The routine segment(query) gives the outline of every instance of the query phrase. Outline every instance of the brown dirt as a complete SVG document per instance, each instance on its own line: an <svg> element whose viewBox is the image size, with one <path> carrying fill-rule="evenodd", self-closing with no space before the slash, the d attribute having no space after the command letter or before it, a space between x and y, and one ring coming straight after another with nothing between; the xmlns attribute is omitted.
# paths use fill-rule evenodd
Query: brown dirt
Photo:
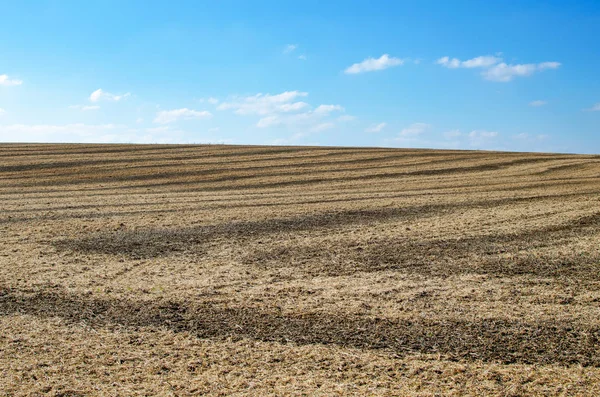
<svg viewBox="0 0 600 397"><path fill-rule="evenodd" d="M121 145L14 145L0 146L0 395L20 396L147 395L591 395L600 393L600 156L380 149L215 146Z"/></svg>

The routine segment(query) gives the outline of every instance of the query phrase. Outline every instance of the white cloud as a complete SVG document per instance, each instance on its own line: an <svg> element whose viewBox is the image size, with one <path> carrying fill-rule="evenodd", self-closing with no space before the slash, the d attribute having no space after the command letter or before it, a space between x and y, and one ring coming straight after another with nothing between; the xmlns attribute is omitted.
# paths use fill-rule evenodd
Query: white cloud
<svg viewBox="0 0 600 397"><path fill-rule="evenodd" d="M472 130L468 135L468 143L470 147L478 149L483 148L491 148L495 140L498 136L498 133L494 131L478 130Z"/></svg>
<svg viewBox="0 0 600 397"><path fill-rule="evenodd" d="M152 133L167 132L171 132L172 130L170 126L160 126L158 127L150 127L145 129L144 131Z"/></svg>
<svg viewBox="0 0 600 397"><path fill-rule="evenodd" d="M442 134L445 139L445 142L441 142L442 145L453 148L472 148L479 149L483 148L490 149L497 146L497 138L501 135L494 131L480 130L473 130L468 133L462 133L459 129L447 131Z"/></svg>
<svg viewBox="0 0 600 397"><path fill-rule="evenodd" d="M177 109L165 111L159 111L156 116L154 120L155 123L164 124L186 119L202 119L211 117L213 115L207 111L199 111L193 110L186 108L181 109Z"/></svg>
<svg viewBox="0 0 600 397"><path fill-rule="evenodd" d="M95 91L90 95L89 100L93 102L96 102L102 97L103 93L102 89L99 89Z"/></svg>
<svg viewBox="0 0 600 397"><path fill-rule="evenodd" d="M479 149L483 148L490 149L497 146L499 135L496 131L478 130L474 130L468 133L464 133L457 129L453 130L449 130L440 134L434 132L431 125L423 123L415 123L404 129L397 137L387 141L407 147L458 149Z"/></svg>
<svg viewBox="0 0 600 397"><path fill-rule="evenodd" d="M498 134L497 132L483 131L474 130L469 133L469 137L474 138L492 138L497 136Z"/></svg>
<svg viewBox="0 0 600 397"><path fill-rule="evenodd" d="M356 74L366 72L382 70L403 64L404 60L399 58L391 57L387 54L383 54L380 58L376 59L371 57L366 59L359 63L356 63L347 68L345 71L346 74Z"/></svg>
<svg viewBox="0 0 600 397"><path fill-rule="evenodd" d="M83 111L87 111L96 110L100 109L100 106L94 105L73 105L68 107L71 109L74 109Z"/></svg>
<svg viewBox="0 0 600 397"><path fill-rule="evenodd" d="M209 103L215 105L219 103L219 100L218 99L213 97L209 97L207 100Z"/></svg>
<svg viewBox="0 0 600 397"><path fill-rule="evenodd" d="M309 93L298 91L288 91L278 94L259 94L241 97L237 96L216 106L218 110L233 110L235 114L246 116L260 116L255 125L259 128L267 128L279 126L294 130L298 133L317 132L329 129L333 125L332 114L336 112L344 112L344 108L340 105L334 104L322 104L312 109L310 104L298 99L307 97ZM354 118L349 115L346 121Z"/></svg>
<svg viewBox="0 0 600 397"><path fill-rule="evenodd" d="M425 133L419 134L398 135L397 137L382 141L395 146L410 147L447 149L496 150L541 151L545 152L552 151L547 145L549 137L543 134L533 135L535 134L522 133L507 135L491 130L472 130L469 132L462 132L458 129L448 130L439 134L432 130L428 129Z"/></svg>
<svg viewBox="0 0 600 397"><path fill-rule="evenodd" d="M6 112L4 109L0 108L0 117L2 117Z"/></svg>
<svg viewBox="0 0 600 397"><path fill-rule="evenodd" d="M288 54L296 50L299 47L295 44L290 44L286 45L283 51L284 54Z"/></svg>
<svg viewBox="0 0 600 397"><path fill-rule="evenodd" d="M311 131L314 132L319 132L327 130L335 127L335 124L331 122L327 122L325 123L321 123L311 128Z"/></svg>
<svg viewBox="0 0 600 397"><path fill-rule="evenodd" d="M590 108L586 109L583 110L590 111L600 111L600 103L597 103L595 104Z"/></svg>
<svg viewBox="0 0 600 397"><path fill-rule="evenodd" d="M481 56L464 61L460 61L459 59L455 58L450 59L448 56L438 59L436 63L448 68L482 68L489 67L501 61L501 58L493 56Z"/></svg>
<svg viewBox="0 0 600 397"><path fill-rule="evenodd" d="M498 64L487 70L482 73L487 80L499 82L508 82L514 79L514 77L523 77L532 75L534 72L549 69L557 69L561 64L557 62L545 62L538 64L523 64L511 65L504 63Z"/></svg>
<svg viewBox="0 0 600 397"><path fill-rule="evenodd" d="M22 80L14 79L9 78L9 76L5 74L1 74L3 75L0 75L0 86L17 86L22 84L23 82Z"/></svg>
<svg viewBox="0 0 600 397"><path fill-rule="evenodd" d="M283 126L295 128L307 129L313 132L317 132L327 129L321 124L328 124L332 122L325 120L331 116L331 112L338 111L343 111L343 107L336 105L320 105L314 110L310 110L298 113L274 113L261 118L256 125L258 128L265 128L275 126Z"/></svg>
<svg viewBox="0 0 600 397"><path fill-rule="evenodd" d="M365 130L365 132L370 133L376 133L382 131L387 125L387 123L383 122L382 123L376 124L369 127Z"/></svg>
<svg viewBox="0 0 600 397"><path fill-rule="evenodd" d="M230 102L223 102L216 108L219 110L226 110L233 109L237 115L267 115L279 112L284 112L292 110L290 107L291 103L298 97L306 97L309 93L296 91L287 91L277 95L265 94L260 93L252 96L242 97L236 97ZM300 105L294 105L298 107L304 107Z"/></svg>
<svg viewBox="0 0 600 397"><path fill-rule="evenodd" d="M70 142L77 143L232 143L230 139L222 139L216 140L208 136L204 137L198 136L197 131L188 132L166 126L162 126L147 128L131 128L126 125L116 124L88 124L78 123L76 124L53 125L39 124L24 124L0 125L0 141L9 142L41 142L64 143Z"/></svg>
<svg viewBox="0 0 600 397"><path fill-rule="evenodd" d="M420 137L426 132L429 132L431 128L431 124L421 123L414 123L400 131L396 137L386 140L403 146L404 147L434 147L436 144L426 137L424 138Z"/></svg>
<svg viewBox="0 0 600 397"><path fill-rule="evenodd" d="M339 105L320 105L313 111L316 113L325 115L335 111L344 111L343 107Z"/></svg>
<svg viewBox="0 0 600 397"><path fill-rule="evenodd" d="M445 57L439 58L436 62L436 63L449 68L456 68L460 67L461 61L456 58L451 59L447 56L443 56Z"/></svg>
<svg viewBox="0 0 600 397"><path fill-rule="evenodd" d="M544 63L540 63L537 65L539 70L552 69L556 69L560 67L561 65L561 63L557 62L542 62Z"/></svg>
<svg viewBox="0 0 600 397"><path fill-rule="evenodd" d="M307 103L303 102L293 102L295 103L287 104L283 104L278 107L279 110L283 112L289 112L298 111L303 109L309 106Z"/></svg>
<svg viewBox="0 0 600 397"><path fill-rule="evenodd" d="M91 94L89 98L90 102L97 102L101 100L104 100L119 101L130 96L131 95L130 93L126 93L121 95L116 95L106 92L101 89L98 89Z"/></svg>
<svg viewBox="0 0 600 397"><path fill-rule="evenodd" d="M296 51L299 47L297 44L289 44L285 46L282 52L284 53L282 54L291 54ZM307 60L307 56L305 54L301 54L297 56L297 59L302 60Z"/></svg>
<svg viewBox="0 0 600 397"><path fill-rule="evenodd" d="M281 122L278 116L269 116L260 119L257 124L257 127L261 128L265 128L280 124Z"/></svg>
<svg viewBox="0 0 600 397"><path fill-rule="evenodd" d="M0 126L0 141L11 142L107 142L105 138L107 134L113 134L117 131L126 128L122 126L110 124L95 125L77 124L55 125L42 125L14 124Z"/></svg>
<svg viewBox="0 0 600 397"><path fill-rule="evenodd" d="M414 123L400 131L399 136L414 136L422 134L427 131L431 128L431 125L424 123Z"/></svg>
<svg viewBox="0 0 600 397"><path fill-rule="evenodd" d="M487 80L501 82L506 82L511 81L514 77L519 76L528 76L532 74L536 71L536 64L525 64L509 65L505 63L501 63L484 72L483 75Z"/></svg>
<svg viewBox="0 0 600 397"><path fill-rule="evenodd" d="M342 115L337 118L337 121L342 122L350 122L356 120L356 116L348 115Z"/></svg>
<svg viewBox="0 0 600 397"><path fill-rule="evenodd" d="M502 61L501 57L487 55L477 57L464 61L457 58L451 58L446 56L439 59L435 62L449 69L464 68L479 68L486 69L481 73L485 79L498 82L508 82L517 77L529 76L536 72L551 69L558 69L562 64L558 62L544 62L536 64L532 63L528 64L508 64Z"/></svg>
<svg viewBox="0 0 600 397"><path fill-rule="evenodd" d="M548 138L548 135L543 134L533 135L533 136L527 133L518 133L520 134L513 135L512 138L516 140L523 141L531 141L529 142L538 141L542 141Z"/></svg>
<svg viewBox="0 0 600 397"><path fill-rule="evenodd" d="M531 102L530 101L529 106L535 107L539 107L543 106L547 104L547 101L541 100L535 100Z"/></svg>
<svg viewBox="0 0 600 397"><path fill-rule="evenodd" d="M475 58L462 62L461 66L465 68L473 68L488 67L494 65L502 59L492 56L480 56Z"/></svg>
<svg viewBox="0 0 600 397"><path fill-rule="evenodd" d="M459 137L463 135L459 130L453 130L445 132L443 134L446 139L451 139Z"/></svg>
<svg viewBox="0 0 600 397"><path fill-rule="evenodd" d="M268 143L268 144L275 145L288 145L295 144L300 140L306 137L308 134L304 132L298 132L286 138L278 138L269 142ZM315 144L316 147L319 144Z"/></svg>

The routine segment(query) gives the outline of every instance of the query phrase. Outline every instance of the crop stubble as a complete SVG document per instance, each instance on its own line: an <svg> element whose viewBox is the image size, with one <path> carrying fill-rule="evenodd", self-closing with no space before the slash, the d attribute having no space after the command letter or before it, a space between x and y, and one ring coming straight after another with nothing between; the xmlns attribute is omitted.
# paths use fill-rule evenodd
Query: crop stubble
<svg viewBox="0 0 600 397"><path fill-rule="evenodd" d="M594 395L600 393L600 156L418 150L286 147L109 145L2 145L0 157L0 389L7 395L293 394L454 395Z"/></svg>

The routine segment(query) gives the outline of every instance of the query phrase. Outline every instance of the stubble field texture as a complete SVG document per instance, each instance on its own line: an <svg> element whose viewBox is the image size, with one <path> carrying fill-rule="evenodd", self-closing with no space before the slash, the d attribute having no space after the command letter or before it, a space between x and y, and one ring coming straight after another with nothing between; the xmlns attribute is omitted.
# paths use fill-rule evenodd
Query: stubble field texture
<svg viewBox="0 0 600 397"><path fill-rule="evenodd" d="M600 396L600 156L360 148L138 145L0 145L0 396L186 396L190 395L343 396L525 395Z"/></svg>

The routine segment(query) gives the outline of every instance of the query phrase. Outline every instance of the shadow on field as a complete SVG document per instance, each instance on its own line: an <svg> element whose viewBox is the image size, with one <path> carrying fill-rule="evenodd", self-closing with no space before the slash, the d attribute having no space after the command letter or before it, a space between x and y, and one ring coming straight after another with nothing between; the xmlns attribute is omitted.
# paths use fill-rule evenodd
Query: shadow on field
<svg viewBox="0 0 600 397"><path fill-rule="evenodd" d="M445 277L458 274L487 274L502 277L529 275L544 277L585 277L581 280L598 280L600 268L600 251L569 253L568 249L561 253L551 252L555 248L564 247L582 237L598 234L600 226L600 212L561 224L515 233L482 235L452 239L416 240L404 237L372 239L368 241L338 242L326 246L310 245L281 246L254 249L242 260L245 264L270 268L293 267L313 275L338 275L351 274L361 271L368 272L394 270L438 277Z"/></svg>
<svg viewBox="0 0 600 397"><path fill-rule="evenodd" d="M470 208L488 208L511 203L526 202L540 200L540 197L517 197L475 202L451 204L435 204L395 208L384 208L327 212L287 218L277 218L253 221L236 221L213 225L171 229L114 230L77 238L60 240L52 243L57 249L77 251L84 253L96 253L116 255L127 255L137 258L146 258L169 255L174 252L184 252L205 253L204 245L212 240L259 237L265 235L324 229L335 229L341 226L373 224L377 222L399 220L412 220ZM530 244L532 239L547 238L543 233L570 232L580 233L589 232L590 226L600 226L600 212L563 225L555 225L521 234L486 236L465 239L424 242L412 242L404 243L392 240L376 242L369 250L363 253L362 263L372 265L375 259L379 264L396 263L405 255L428 254L424 250L440 255L447 252L470 252L470 247L479 247L483 244L510 244L521 241ZM276 252L256 253L256 260L265 260ZM295 252L302 256L302 246ZM390 254L399 258L389 260ZM319 251L318 247L309 249Z"/></svg>
<svg viewBox="0 0 600 397"><path fill-rule="evenodd" d="M0 288L0 315L23 314L45 317L58 317L70 324L84 324L94 327L121 327L136 329L144 327L165 329L175 332L188 332L202 338L211 338L216 340L249 338L257 340L303 345L314 344L329 344L362 349L383 349L400 356L418 353L442 355L445 359L456 360L514 363L600 366L600 329L582 327L558 321L530 323L491 319L479 320L475 322L451 320L419 319L404 321L356 316L337 316L329 314L285 315L273 308L225 307L209 302L169 302L97 299L58 292L43 292L28 293Z"/></svg>
<svg viewBox="0 0 600 397"><path fill-rule="evenodd" d="M447 207L431 205L399 208L384 208L368 210L355 210L332 212L286 218L278 218L254 221L247 221L231 222L213 225L173 229L119 230L101 233L88 237L58 241L53 244L60 249L67 249L87 253L120 254L141 257L148 257L163 256L173 252L190 251L202 251L202 245L212 240L223 238L227 239L243 237L250 238L268 234L272 234L303 231L386 220L431 215L438 209Z"/></svg>

